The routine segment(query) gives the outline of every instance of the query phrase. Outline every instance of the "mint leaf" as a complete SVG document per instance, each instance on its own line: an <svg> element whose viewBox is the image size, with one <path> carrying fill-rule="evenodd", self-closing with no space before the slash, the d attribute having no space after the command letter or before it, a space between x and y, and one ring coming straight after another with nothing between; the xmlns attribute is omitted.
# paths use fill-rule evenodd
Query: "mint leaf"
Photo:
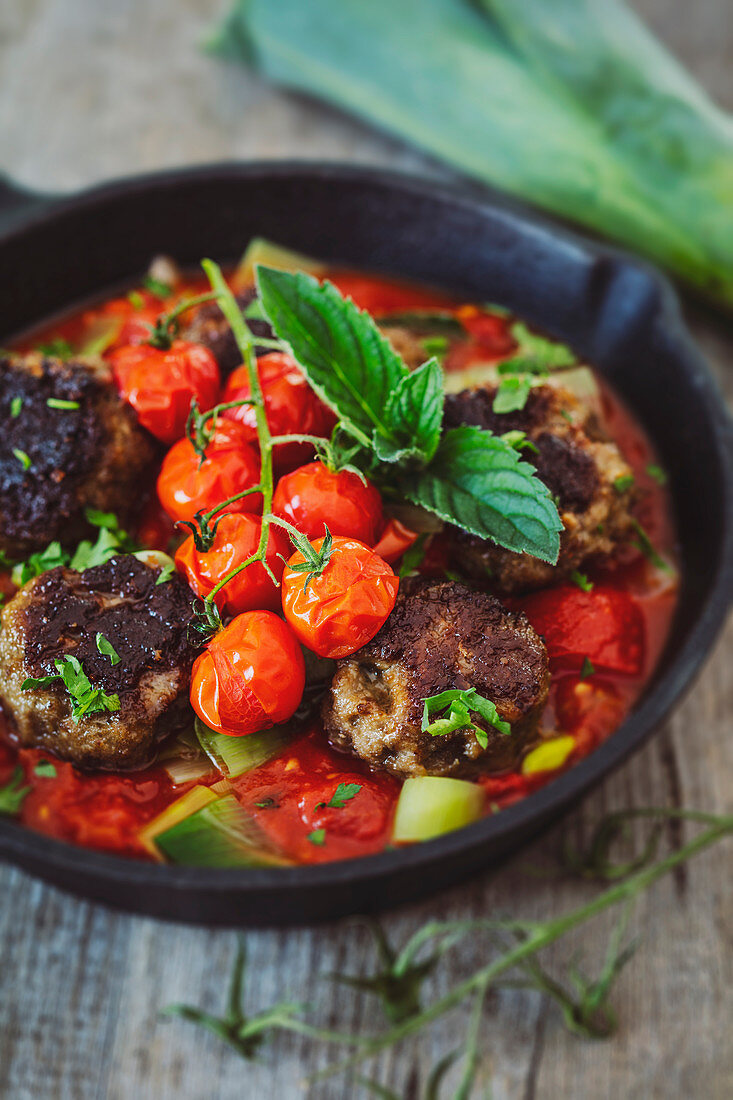
<svg viewBox="0 0 733 1100"><path fill-rule="evenodd" d="M540 373L571 366L577 362L577 358L568 346L535 334L522 322L517 321L511 327L511 334L518 344L518 350L511 358L502 362L499 367L500 373L510 372L523 373Z"/></svg>
<svg viewBox="0 0 733 1100"><path fill-rule="evenodd" d="M375 430L373 441L375 452L381 461L404 461L414 456L423 465L430 461L436 452L440 439L444 404L443 371L437 359L432 358L414 371L405 375L396 388L387 407L387 416L394 436L398 442L396 446L380 437Z"/></svg>
<svg viewBox="0 0 733 1100"><path fill-rule="evenodd" d="M516 450L499 437L476 427L462 426L446 432L428 469L401 479L401 485L409 500L435 513L441 518L483 538L489 538L509 551L528 553L554 565L559 555L559 534L562 524L548 489L536 476L534 467L521 460Z"/></svg>
<svg viewBox="0 0 733 1100"><path fill-rule="evenodd" d="M327 281L321 284L311 276L301 273L290 273L257 264L256 273L259 296L268 319L277 336L287 343L311 386L322 400L334 409L349 432L365 446L370 446L373 436L377 435L394 444L399 444L386 413L392 396L409 371L369 315L341 296L334 286Z"/></svg>
<svg viewBox="0 0 733 1100"><path fill-rule="evenodd" d="M0 788L0 814L15 816L20 812L24 800L31 790L30 786L21 786L24 776L23 768L18 765L14 770L11 780L4 786Z"/></svg>

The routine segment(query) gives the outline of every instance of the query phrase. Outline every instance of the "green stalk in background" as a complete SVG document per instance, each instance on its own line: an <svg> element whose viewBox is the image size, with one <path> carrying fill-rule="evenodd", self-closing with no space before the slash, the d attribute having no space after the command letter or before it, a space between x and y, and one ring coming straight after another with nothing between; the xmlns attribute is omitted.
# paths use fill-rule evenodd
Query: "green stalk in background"
<svg viewBox="0 0 733 1100"><path fill-rule="evenodd" d="M399 0L256 0L239 0L211 44L216 51L249 64L280 84L325 99L419 145L457 169L642 252L726 307L733 308L733 122L710 100L620 0Z"/></svg>

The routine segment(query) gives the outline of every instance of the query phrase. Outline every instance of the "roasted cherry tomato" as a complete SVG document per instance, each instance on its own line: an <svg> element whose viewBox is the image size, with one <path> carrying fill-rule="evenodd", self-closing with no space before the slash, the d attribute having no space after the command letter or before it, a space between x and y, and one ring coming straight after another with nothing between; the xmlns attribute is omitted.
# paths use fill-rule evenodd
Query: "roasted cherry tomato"
<svg viewBox="0 0 733 1100"><path fill-rule="evenodd" d="M164 350L145 344L121 347L109 356L116 383L122 397L134 407L142 425L163 442L172 443L183 437L192 401L195 400L200 408L209 409L217 402L220 386L220 374L216 359L206 347L183 340L174 340L169 349Z"/></svg>
<svg viewBox="0 0 733 1100"><path fill-rule="evenodd" d="M305 666L300 646L288 625L270 611L256 610L239 615L226 627L213 637L192 667L191 704L201 720L215 731L234 736L242 736L268 728L291 717L300 703L305 683Z"/></svg>
<svg viewBox="0 0 733 1100"><path fill-rule="evenodd" d="M319 460L300 467L280 479L273 498L273 512L290 523L312 540L323 537L326 533L325 526L334 535L357 539L371 546L375 543L384 523L381 497L375 486L349 470L332 471Z"/></svg>
<svg viewBox="0 0 733 1100"><path fill-rule="evenodd" d="M376 553L390 564L401 558L410 547L417 541L419 534L413 531L395 518L390 518L382 530L378 540L373 546Z"/></svg>
<svg viewBox="0 0 733 1100"><path fill-rule="evenodd" d="M158 498L168 515L176 521L191 521L199 510L207 512L239 493L258 484L260 477L260 456L249 443L240 425L219 418L206 448L203 463L189 438L180 439L170 450L164 459L157 483ZM260 492L244 496L227 507L227 512L259 512L263 506Z"/></svg>
<svg viewBox="0 0 733 1100"><path fill-rule="evenodd" d="M336 659L353 653L373 637L387 619L395 604L400 581L388 565L368 547L357 540L338 537L333 539L327 562L319 575L297 570L305 561L301 552L294 553L284 571L282 581L282 603L285 617L302 643L319 656ZM320 539L313 544L316 552L322 552L325 539Z"/></svg>
<svg viewBox="0 0 733 1100"><path fill-rule="evenodd" d="M293 359L288 355L276 352L262 356L256 361L271 435L307 434L321 436L330 435L335 423L334 415L317 397ZM273 457L277 470L285 471L301 464L313 453L311 445L300 443L278 444L273 451ZM224 403L247 399L251 392L247 367L243 366L236 369L228 378L222 399ZM245 429L251 442L256 444L258 439L254 408L246 406L227 410L223 415L240 423Z"/></svg>
<svg viewBox="0 0 733 1100"><path fill-rule="evenodd" d="M597 585L588 593L573 585L563 584L524 597L517 603L526 614L535 630L544 637L552 665L556 668L579 668L587 657L595 669L635 676L642 674L644 663L645 637L643 615L638 605L626 592L606 586Z"/></svg>
<svg viewBox="0 0 733 1100"><path fill-rule="evenodd" d="M218 524L211 548L207 551L197 550L193 536L186 538L176 553L175 560L178 570L183 573L192 589L203 598L208 596L220 580L257 551L261 535L262 524L260 518L250 514L235 513L224 515ZM262 562L255 562L234 577L216 594L215 601L220 611L235 614L258 609L280 610L281 600L279 587L273 581ZM292 549L289 539L283 530L272 523L269 528L266 556L266 563L279 582L285 562Z"/></svg>

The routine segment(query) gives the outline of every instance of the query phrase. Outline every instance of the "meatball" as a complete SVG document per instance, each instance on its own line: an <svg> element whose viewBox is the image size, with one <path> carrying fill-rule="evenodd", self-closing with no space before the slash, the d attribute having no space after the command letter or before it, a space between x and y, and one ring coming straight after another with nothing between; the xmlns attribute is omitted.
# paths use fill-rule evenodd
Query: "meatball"
<svg viewBox="0 0 733 1100"><path fill-rule="evenodd" d="M83 514L86 507L115 512L124 520L139 499L139 485L156 452L151 438L139 425L133 409L118 396L106 367L91 360L64 361L33 353L23 356L0 356L0 415L4 427L0 443L0 549L10 558L21 558L57 539L71 545L90 531Z"/></svg>
<svg viewBox="0 0 733 1100"><path fill-rule="evenodd" d="M189 323L181 327L181 338L203 345L211 351L218 363L223 379L241 365L242 360L234 335L217 302L206 302L191 312ZM255 337L266 339L272 339L274 335L270 326L266 321L253 319L248 322L250 328ZM256 299L256 292L253 287L235 296L242 312ZM255 347L255 353L264 354L268 349L264 347Z"/></svg>
<svg viewBox="0 0 733 1100"><path fill-rule="evenodd" d="M496 435L511 431L523 431L535 447L522 449L522 458L534 465L540 478L555 497L563 525L559 561L553 566L529 555L513 553L492 543L456 529L451 533L455 554L467 576L488 581L501 593L513 593L540 587L568 575L590 560L608 558L632 535L633 479L630 468L615 444L606 439L594 413L582 405L576 396L564 387L548 383L532 388L524 409L497 415L492 407L496 390L486 387L446 396L444 424L446 428L467 424L490 430Z"/></svg>
<svg viewBox="0 0 733 1100"><path fill-rule="evenodd" d="M21 589L2 611L0 635L0 702L23 746L42 748L85 768L126 769L147 764L159 739L192 720L188 694L191 667L197 652L187 637L193 610L193 593L178 574L159 584L160 570L145 564L133 556L123 555L80 573L59 566L37 577ZM119 696L119 711L91 713L75 720L72 714L73 700L61 681L23 691L22 686L27 677L39 678L56 672L54 659L74 655L94 688ZM96 641L101 634L116 651L119 661L99 651Z"/></svg>
<svg viewBox="0 0 733 1100"><path fill-rule="evenodd" d="M471 775L481 770L502 770L512 766L537 726L549 689L548 656L544 645L523 614L510 612L492 595L473 591L460 583L420 581L401 594L389 619L372 641L351 656L339 661L323 710L325 730L331 744L401 778L420 775L454 776ZM473 730L466 728L436 737L421 729L424 700L450 689L473 689L495 704L499 717L511 725L511 733L503 734L474 715L475 723L487 731L488 745L482 749Z"/></svg>

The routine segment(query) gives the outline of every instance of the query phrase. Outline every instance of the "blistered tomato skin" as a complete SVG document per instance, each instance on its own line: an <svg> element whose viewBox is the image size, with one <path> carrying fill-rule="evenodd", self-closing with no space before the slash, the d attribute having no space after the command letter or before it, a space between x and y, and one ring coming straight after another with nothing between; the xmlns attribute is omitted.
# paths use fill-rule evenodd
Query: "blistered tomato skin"
<svg viewBox="0 0 733 1100"><path fill-rule="evenodd" d="M217 527L213 543L209 551L197 551L193 535L187 537L176 552L175 560L178 571L183 573L192 589L202 598L207 598L219 581L254 554L259 546L262 524L260 518L250 514L235 513L224 515ZM261 609L279 611L281 603L280 590L273 581L262 562L254 562L231 579L214 598L219 611L234 614ZM292 549L289 539L281 528L270 525L265 560L279 582L284 568L284 563Z"/></svg>
<svg viewBox="0 0 733 1100"><path fill-rule="evenodd" d="M163 350L144 344L120 347L110 355L109 360L119 392L135 409L141 424L163 442L171 444L183 436L192 402L194 398L201 409L208 409L216 404L220 388L220 375L218 365L212 353L206 347L181 340L174 340L169 349Z"/></svg>
<svg viewBox="0 0 733 1100"><path fill-rule="evenodd" d="M292 357L283 353L275 352L261 357L256 361L270 431L273 436L300 434L330 436L335 422L334 414L319 399L308 383ZM310 444L294 443L278 444L273 450L273 460L278 473L285 472L303 463L313 453ZM222 398L223 403L248 399L251 394L248 368L242 365L229 376ZM258 438L255 411L250 405L224 411L224 416L239 423L246 432L249 440L257 446Z"/></svg>
<svg viewBox="0 0 733 1100"><path fill-rule="evenodd" d="M164 459L157 483L158 498L168 515L175 521L192 521L198 511L208 512L224 501L241 492L258 484L260 477L260 460L258 454L248 441L246 434L239 425L219 418L212 437L208 444L203 462L188 438L184 438L175 443ZM227 512L260 512L262 508L262 495L254 492L227 506Z"/></svg>
<svg viewBox="0 0 733 1100"><path fill-rule="evenodd" d="M638 605L627 592L608 586L597 585L588 593L572 585L564 584L526 596L515 602L526 614L532 626L545 640L552 668L580 668L587 657L595 669L632 676L642 675L645 661L645 635L643 615Z"/></svg>
<svg viewBox="0 0 733 1100"><path fill-rule="evenodd" d="M300 704L305 684L305 667L302 653L292 630L276 615L265 609L239 615L212 639L193 667L191 687L191 704L202 721L215 731L233 736L242 736L268 728L290 718Z"/></svg>
<svg viewBox="0 0 733 1100"><path fill-rule="evenodd" d="M337 659L355 652L378 632L393 609L399 588L399 580L388 564L357 539L333 538L331 557L322 573L311 577L307 584L308 573L292 569L305 561L300 551L293 555L284 571L282 581L282 605L286 619L301 642L321 657ZM315 551L321 551L324 539L314 542Z"/></svg>
<svg viewBox="0 0 733 1100"><path fill-rule="evenodd" d="M300 467L280 479L273 498L273 513L288 521L312 541L325 536L327 527L331 534L356 539L371 546L375 543L384 525L381 496L373 484L350 471L332 471L319 460Z"/></svg>

